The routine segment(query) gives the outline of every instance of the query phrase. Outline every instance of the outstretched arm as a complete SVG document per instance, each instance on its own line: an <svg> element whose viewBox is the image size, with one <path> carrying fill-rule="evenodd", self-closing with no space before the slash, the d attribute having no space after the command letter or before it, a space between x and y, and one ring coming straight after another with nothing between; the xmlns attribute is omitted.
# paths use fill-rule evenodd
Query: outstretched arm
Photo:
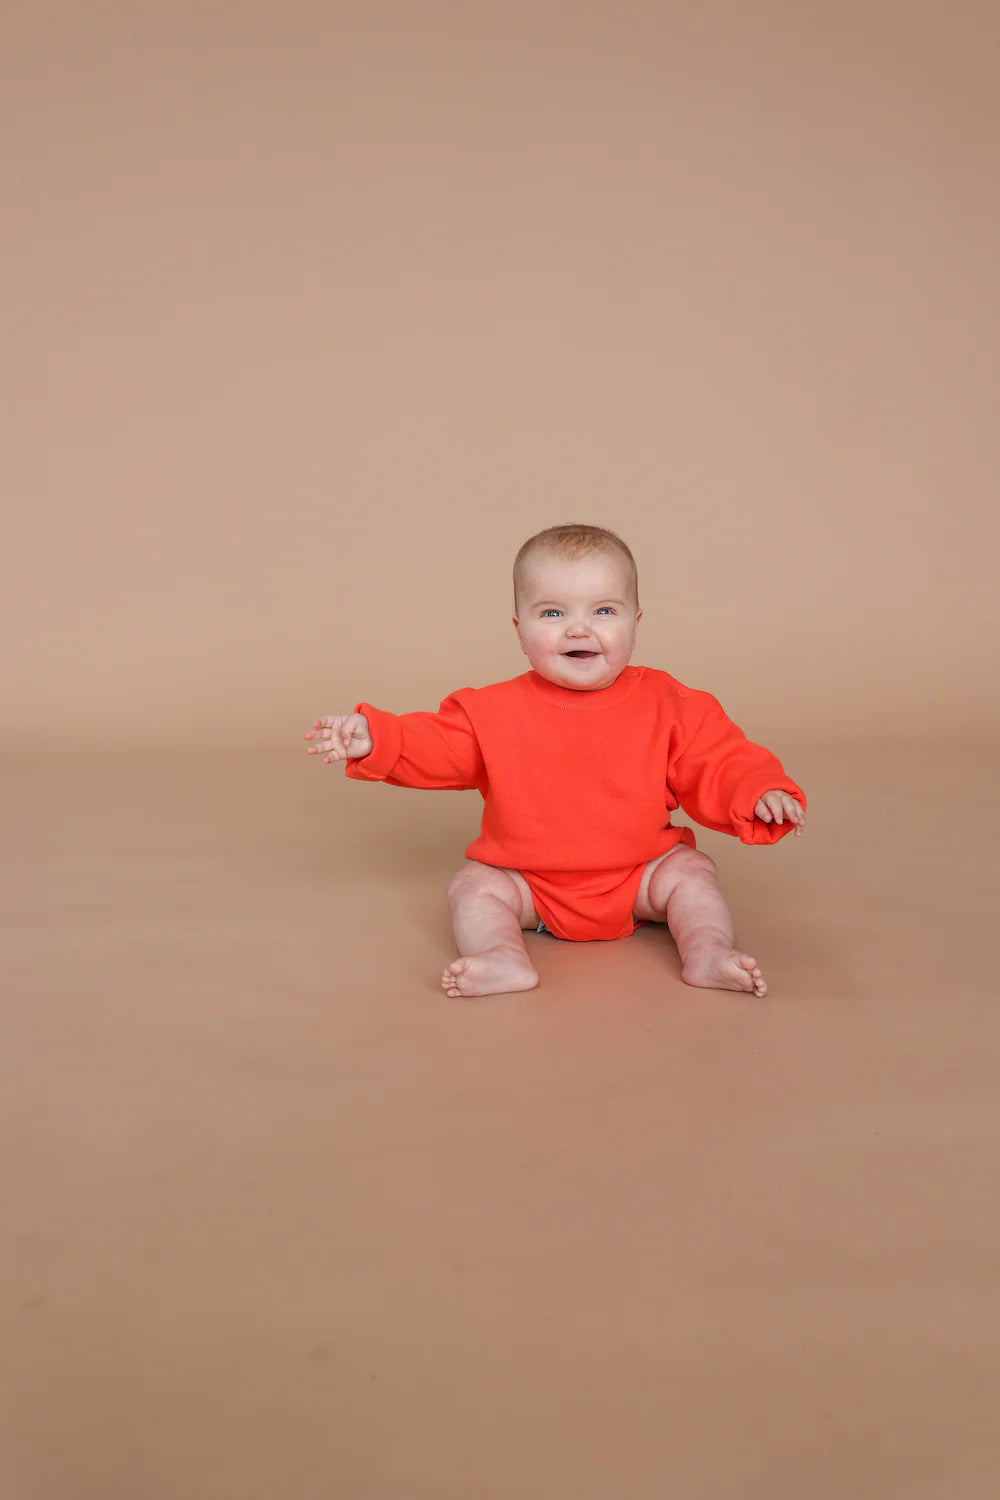
<svg viewBox="0 0 1000 1500"><path fill-rule="evenodd" d="M320 740L308 753L322 755L323 763L346 760L345 773L350 780L383 781L391 785L423 789L456 790L481 789L486 783L486 772L480 747L471 721L461 700L467 689L443 699L437 712L414 712L397 715L360 701L351 715L328 716L317 721L305 738Z"/></svg>
<svg viewBox="0 0 1000 1500"><path fill-rule="evenodd" d="M801 788L786 774L779 760L766 748L747 739L741 728L728 718L717 699L709 695L706 712L687 742L679 746L668 767L667 779L681 806L699 823L750 844L774 844L794 827L797 837L804 825L805 796Z"/></svg>

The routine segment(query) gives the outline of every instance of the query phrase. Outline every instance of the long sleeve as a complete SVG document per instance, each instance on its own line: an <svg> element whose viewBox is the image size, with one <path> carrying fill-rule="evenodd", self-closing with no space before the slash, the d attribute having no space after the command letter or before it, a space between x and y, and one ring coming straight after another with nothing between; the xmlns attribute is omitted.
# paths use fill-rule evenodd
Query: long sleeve
<svg viewBox="0 0 1000 1500"><path fill-rule="evenodd" d="M368 756L346 761L345 773L349 778L368 781L383 781L390 785L425 789L482 790L487 780L481 750L468 715L454 693L442 700L438 712L415 712L396 715L361 701L353 710L367 716L374 746Z"/></svg>
<svg viewBox="0 0 1000 1500"><path fill-rule="evenodd" d="M807 799L799 786L787 776L779 760L769 750L747 739L741 728L728 718L717 699L709 695L709 706L695 733L668 766L668 782L683 809L697 822L717 831L734 835L747 844L773 844L793 830L793 823L766 822L754 816L754 806L762 794L771 789L789 792L805 808Z"/></svg>

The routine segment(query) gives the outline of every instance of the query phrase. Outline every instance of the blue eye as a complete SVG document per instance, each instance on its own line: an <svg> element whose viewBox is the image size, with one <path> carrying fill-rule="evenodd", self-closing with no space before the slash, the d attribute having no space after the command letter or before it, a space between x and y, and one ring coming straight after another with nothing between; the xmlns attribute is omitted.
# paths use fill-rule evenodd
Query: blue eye
<svg viewBox="0 0 1000 1500"><path fill-rule="evenodd" d="M551 608L543 611L540 617L543 618L562 612L554 608ZM596 612L606 611L613 614L615 610L610 606L600 606Z"/></svg>

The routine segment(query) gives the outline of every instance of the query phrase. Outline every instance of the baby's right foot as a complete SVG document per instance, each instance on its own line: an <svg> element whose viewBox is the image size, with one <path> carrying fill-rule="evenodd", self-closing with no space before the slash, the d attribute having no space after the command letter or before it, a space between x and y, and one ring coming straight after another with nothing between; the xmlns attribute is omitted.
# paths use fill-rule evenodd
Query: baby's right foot
<svg viewBox="0 0 1000 1500"><path fill-rule="evenodd" d="M459 957L444 970L441 980L442 987L450 997L473 996L523 991L538 986L539 978L524 948L505 947L501 945L477 955Z"/></svg>

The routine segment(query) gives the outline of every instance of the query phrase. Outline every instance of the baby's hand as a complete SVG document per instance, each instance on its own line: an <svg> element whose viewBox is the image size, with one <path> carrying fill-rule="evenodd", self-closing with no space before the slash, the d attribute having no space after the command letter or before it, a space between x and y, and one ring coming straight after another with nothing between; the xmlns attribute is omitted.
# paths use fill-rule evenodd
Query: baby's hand
<svg viewBox="0 0 1000 1500"><path fill-rule="evenodd" d="M794 831L794 837L800 837L805 824L805 814L798 800L786 792L778 790L772 790L764 793L756 803L754 809L755 815L768 823L774 818L781 825L786 818L798 825Z"/></svg>
<svg viewBox="0 0 1000 1500"><path fill-rule="evenodd" d="M346 715L324 717L315 721L313 730L305 734L305 740L319 739L321 744L309 747L309 755L322 754L323 763L349 758L361 758L371 753L373 742L368 721L365 715L357 713Z"/></svg>

